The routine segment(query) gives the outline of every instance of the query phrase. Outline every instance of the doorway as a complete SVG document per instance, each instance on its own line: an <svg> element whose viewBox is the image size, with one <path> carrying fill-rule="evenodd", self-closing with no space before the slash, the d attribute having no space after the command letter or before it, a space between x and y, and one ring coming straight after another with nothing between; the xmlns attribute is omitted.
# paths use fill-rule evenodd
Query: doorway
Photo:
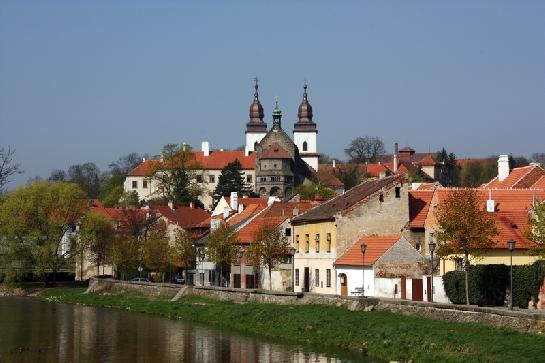
<svg viewBox="0 0 545 363"><path fill-rule="evenodd" d="M347 278L346 274L342 273L339 275L340 279L341 291L341 296L348 296L347 279Z"/></svg>
<svg viewBox="0 0 545 363"><path fill-rule="evenodd" d="M423 301L423 280L421 279L417 279L413 278L412 281L412 300L415 301Z"/></svg>
<svg viewBox="0 0 545 363"><path fill-rule="evenodd" d="M309 292L310 290L309 286L310 282L310 271L309 267L305 267L304 270L304 282L303 291L305 292Z"/></svg>

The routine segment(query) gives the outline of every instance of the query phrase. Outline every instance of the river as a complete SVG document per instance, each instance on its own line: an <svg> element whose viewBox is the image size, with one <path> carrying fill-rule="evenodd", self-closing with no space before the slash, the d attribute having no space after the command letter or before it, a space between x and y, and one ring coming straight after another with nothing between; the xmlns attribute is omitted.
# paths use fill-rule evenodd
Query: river
<svg viewBox="0 0 545 363"><path fill-rule="evenodd" d="M123 311L48 302L26 297L0 297L0 362L154 362L194 362L198 363L213 362L329 362L334 363L359 361L359 359L346 355L342 352L314 352L305 347L283 344L203 326L142 314Z"/></svg>

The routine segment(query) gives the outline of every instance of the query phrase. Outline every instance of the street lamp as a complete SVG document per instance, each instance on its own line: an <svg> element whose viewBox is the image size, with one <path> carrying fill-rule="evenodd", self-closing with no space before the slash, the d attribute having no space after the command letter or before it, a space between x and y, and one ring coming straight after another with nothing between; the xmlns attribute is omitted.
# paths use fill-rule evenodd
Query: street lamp
<svg viewBox="0 0 545 363"><path fill-rule="evenodd" d="M431 299L432 304L433 302L434 284L433 279L434 259L434 252L436 247L436 243L433 241L433 237L430 237L429 248L431 255L431 295L430 293Z"/></svg>
<svg viewBox="0 0 545 363"><path fill-rule="evenodd" d="M513 256L513 252L515 248L516 241L512 239L507 241L509 252L510 250L510 298L509 309L512 310L513 308L513 262L512 264Z"/></svg>
<svg viewBox="0 0 545 363"><path fill-rule="evenodd" d="M360 247L361 248L362 256L362 297L365 297L365 293L364 276L364 257L367 246L366 244L362 243Z"/></svg>

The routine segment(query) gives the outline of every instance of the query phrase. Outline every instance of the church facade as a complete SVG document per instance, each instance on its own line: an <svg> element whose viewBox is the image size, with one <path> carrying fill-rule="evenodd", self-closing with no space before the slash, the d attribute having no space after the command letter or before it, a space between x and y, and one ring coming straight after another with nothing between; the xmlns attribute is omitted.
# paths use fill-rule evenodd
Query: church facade
<svg viewBox="0 0 545 363"><path fill-rule="evenodd" d="M298 110L298 120L294 123L293 140L282 127L282 114L277 101L272 113L273 120L272 127L268 129L263 108L259 99L258 86L256 79L254 97L249 110L249 120L246 124L244 151L232 150L210 150L208 142L203 142L202 151L194 151L195 157L202 169L196 171L196 182L202 187L203 193L200 199L208 210L213 208L212 194L216 186L223 167L237 159L241 162L247 183L255 193L263 197L273 196L285 197L298 185L309 183L314 179L315 173L318 169L317 136L317 128L313 120L312 107L308 101L307 88L305 83L303 98ZM127 175L124 185L125 192L136 191L140 200L146 200L160 196L160 192L156 186L148 171L152 169L150 165L161 161L155 160L146 160Z"/></svg>

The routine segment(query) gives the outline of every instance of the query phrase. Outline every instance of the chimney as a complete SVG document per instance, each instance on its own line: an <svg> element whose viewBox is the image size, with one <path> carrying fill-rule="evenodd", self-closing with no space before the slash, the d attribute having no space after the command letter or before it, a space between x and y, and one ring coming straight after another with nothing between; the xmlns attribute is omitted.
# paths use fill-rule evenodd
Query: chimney
<svg viewBox="0 0 545 363"><path fill-rule="evenodd" d="M238 209L238 196L237 192L231 192L230 195L230 208L235 211L239 210Z"/></svg>
<svg viewBox="0 0 545 363"><path fill-rule="evenodd" d="M145 162L146 160L145 156L144 158L143 156L142 161Z"/></svg>
<svg viewBox="0 0 545 363"><path fill-rule="evenodd" d="M238 207L238 213L240 213L244 210L244 206L243 204L239 204Z"/></svg>
<svg viewBox="0 0 545 363"><path fill-rule="evenodd" d="M202 151L205 157L209 156L210 152L209 142L207 141L203 141L202 144Z"/></svg>
<svg viewBox="0 0 545 363"><path fill-rule="evenodd" d="M223 214L223 218L224 220L228 218L229 216L229 207L225 206L224 209Z"/></svg>
<svg viewBox="0 0 545 363"><path fill-rule="evenodd" d="M296 206L293 210L292 215L295 216L299 215L299 210Z"/></svg>
<svg viewBox="0 0 545 363"><path fill-rule="evenodd" d="M393 161L393 170L394 174L396 174L398 170L399 155L398 154L398 143L395 143Z"/></svg>
<svg viewBox="0 0 545 363"><path fill-rule="evenodd" d="M379 174L379 179L382 179L386 177L386 173L383 171L382 170Z"/></svg>
<svg viewBox="0 0 545 363"><path fill-rule="evenodd" d="M184 141L182 144L182 151L187 151L187 145Z"/></svg>
<svg viewBox="0 0 545 363"><path fill-rule="evenodd" d="M332 162L333 169L335 169L336 165L336 162L334 158Z"/></svg>
<svg viewBox="0 0 545 363"><path fill-rule="evenodd" d="M192 202L190 202L190 206L189 204L190 208L194 209L192 208L194 208L194 203Z"/></svg>
<svg viewBox="0 0 545 363"><path fill-rule="evenodd" d="M267 205L270 206L275 202L276 198L277 197L271 196L268 197Z"/></svg>
<svg viewBox="0 0 545 363"><path fill-rule="evenodd" d="M498 179L500 182L504 180L508 177L510 172L509 165L509 159L508 155L500 155L498 161Z"/></svg>
<svg viewBox="0 0 545 363"><path fill-rule="evenodd" d="M174 204L172 200L169 200L168 203L168 207L172 210L174 210Z"/></svg>

